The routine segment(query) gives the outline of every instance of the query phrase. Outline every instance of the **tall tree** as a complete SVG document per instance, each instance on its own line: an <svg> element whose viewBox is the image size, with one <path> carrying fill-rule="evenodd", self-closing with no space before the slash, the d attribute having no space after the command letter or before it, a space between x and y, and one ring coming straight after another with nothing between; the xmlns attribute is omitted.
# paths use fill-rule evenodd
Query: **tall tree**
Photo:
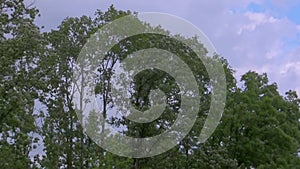
<svg viewBox="0 0 300 169"><path fill-rule="evenodd" d="M45 117L42 134L44 138L46 156L43 160L44 167L59 168L63 166L66 168L72 168L74 167L83 168L85 164L84 160L83 143L86 138L83 133L77 117L74 110L72 102L73 97L72 86L72 71L74 68L75 60L86 40L89 35L89 32L92 26L92 20L88 17L84 16L80 18L68 18L64 20L57 30L53 30L49 33L44 33L44 38L48 40L48 47L46 56L40 61L40 66L43 67L44 75L43 79L45 83L41 99L40 99L47 107L47 112L45 112Z"/></svg>
<svg viewBox="0 0 300 169"><path fill-rule="evenodd" d="M97 11L94 19L84 16L77 18L66 18L57 29L43 35L48 42L46 55L40 60L39 65L44 83L42 90L43 91L40 97L41 102L46 105L47 109L44 113L44 121L42 133L44 140L45 148L44 150L46 154L42 161L42 166L52 168L87 168L96 167L107 168L113 161L109 159L110 154L105 152L90 139L85 133L86 131L82 129L81 125L85 119L76 116L75 109L83 110L82 103L85 101L81 95L80 106L76 108L72 101L74 97L75 90L77 90L79 86L74 86L73 79L84 82L80 86L83 90L86 85L84 81L85 77L80 76L76 77L72 75L76 67L76 60L83 46L91 34L100 27L110 21L127 14L126 12L115 10L113 6L106 12ZM98 119L92 119L96 116L91 113L87 120L96 123ZM88 131L95 129L92 124L88 127ZM84 95L84 90L78 92Z"/></svg>
<svg viewBox="0 0 300 169"><path fill-rule="evenodd" d="M34 123L35 119L33 115L34 101L37 97L37 92L34 85L37 80L34 75L36 64L38 57L42 52L42 41L38 27L34 24L34 20L38 13L38 9L27 7L23 0L5 0L0 2L0 20L1 24L0 29L0 111L0 143L1 147L0 152L0 162L4 168L27 168L34 167L29 155L34 148L33 146L38 140L36 136L37 129Z"/></svg>

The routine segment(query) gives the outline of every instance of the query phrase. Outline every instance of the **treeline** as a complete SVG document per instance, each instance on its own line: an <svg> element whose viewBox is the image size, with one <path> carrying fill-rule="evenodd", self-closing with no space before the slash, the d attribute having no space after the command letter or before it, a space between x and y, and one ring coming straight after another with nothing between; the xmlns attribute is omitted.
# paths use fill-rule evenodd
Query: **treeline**
<svg viewBox="0 0 300 169"><path fill-rule="evenodd" d="M132 14L132 11L119 11L112 6L105 12L97 10L93 17L86 16L67 18L61 22L57 29L46 32L42 32L34 22L39 13L37 9L32 7L27 7L23 0L2 0L0 6L0 98L0 168L54 168L82 168L155 169L172 168L176 169L201 168L207 169L228 168L300 168L300 160L298 153L300 136L299 113L300 100L295 91L287 91L284 96L280 95L276 83L270 84L267 75L250 71L243 75L240 80L243 85L239 87L234 76L234 72L225 59L218 56L205 59L212 60L216 59L222 62L225 71L227 84L227 99L223 116L215 132L205 143L200 143L198 137L209 109L211 92L207 86L211 83L201 62L192 58L195 75L199 75L197 81L201 96L201 107L199 111L199 117L190 133L175 147L167 152L157 156L139 159L120 157L104 150L97 145L87 135L81 126L72 101L73 97L72 78L78 55L89 37L99 29L108 23L120 17ZM176 118L176 111L178 111L178 86L174 85L173 79L162 72L156 71L146 71L135 79L135 88L140 89L138 93L133 93L133 103L139 109L143 110L148 103L148 92L154 86L161 89L170 95L170 105L165 111L162 118L149 124L136 124L122 118L108 119L109 123L116 126L125 125L127 129L124 134L137 137L146 137L158 134L169 128ZM113 48L120 53L111 53L108 59L120 59L132 51L152 47L151 38L137 36L127 40L138 46L125 46L125 42ZM105 100L107 105L111 105L109 80L112 72L110 68L99 65L99 71L97 93ZM178 44L169 45L165 44L162 48L180 53ZM91 113L88 119L91 123L100 123L96 115ZM40 111L35 110L37 101L41 104ZM157 74L166 79L166 83L157 78ZM202 46L201 50L204 56L208 53ZM103 110L104 115L110 110ZM187 39L187 41L195 41L195 39ZM164 83L163 87L158 83ZM161 128L153 127L159 125Z"/></svg>

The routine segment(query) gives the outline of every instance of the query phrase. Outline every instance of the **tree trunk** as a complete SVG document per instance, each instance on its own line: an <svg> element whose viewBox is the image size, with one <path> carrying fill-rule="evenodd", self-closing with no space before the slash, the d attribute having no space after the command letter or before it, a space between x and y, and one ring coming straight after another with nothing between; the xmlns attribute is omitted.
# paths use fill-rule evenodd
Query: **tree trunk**
<svg viewBox="0 0 300 169"><path fill-rule="evenodd" d="M133 165L133 169L141 169L140 164L140 160L138 159L134 159Z"/></svg>

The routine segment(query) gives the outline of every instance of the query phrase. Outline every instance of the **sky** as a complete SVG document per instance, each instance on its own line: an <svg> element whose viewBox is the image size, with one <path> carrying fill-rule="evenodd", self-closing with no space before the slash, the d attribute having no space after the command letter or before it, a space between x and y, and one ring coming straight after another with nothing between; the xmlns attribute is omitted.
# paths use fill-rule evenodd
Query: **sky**
<svg viewBox="0 0 300 169"><path fill-rule="evenodd" d="M214 45L218 53L223 57L227 59L229 63L236 72L235 75L239 81L241 75L251 70L261 73L267 73L269 78L270 83L277 82L281 95L290 89L295 90L300 94L300 1L294 0L207 0L103 0L27 0L28 4L32 1L39 10L41 15L36 21L37 25L46 27L42 30L48 31L57 27L65 17L70 17L86 15L92 16L96 10L106 11L112 3L117 10L129 10L139 12L162 12L178 16L192 23L205 33Z"/></svg>

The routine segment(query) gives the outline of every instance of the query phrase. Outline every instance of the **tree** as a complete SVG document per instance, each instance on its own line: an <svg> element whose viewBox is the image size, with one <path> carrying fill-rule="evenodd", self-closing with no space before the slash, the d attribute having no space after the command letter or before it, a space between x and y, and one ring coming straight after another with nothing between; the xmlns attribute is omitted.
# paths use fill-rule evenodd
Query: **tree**
<svg viewBox="0 0 300 169"><path fill-rule="evenodd" d="M33 114L34 101L37 97L37 92L34 84L37 79L34 76L36 61L39 55L42 51L42 41L38 27L34 24L34 20L38 13L38 9L27 7L23 0L5 0L0 2L0 20L1 24L0 29L0 73L0 122L1 134L0 143L1 147L0 152L0 162L4 168L31 168L35 167L33 162L29 156L30 152L34 149L38 139L36 136L37 128L35 124L35 118Z"/></svg>
<svg viewBox="0 0 300 169"><path fill-rule="evenodd" d="M201 109L198 113L200 117L194 130L187 138L180 143L180 147L176 147L173 151L177 153L175 158L180 159L184 158L177 167L188 167L192 161L189 156L194 156L190 154L199 145L199 139L194 136L199 136L205 117L209 108L209 100L210 96L209 87L210 80L203 64L193 51L182 43L169 37L155 34L148 34L146 35L138 35L124 39L118 44L113 47L108 53L103 64L101 64L107 66L100 69L100 78L99 91L102 96L103 101L103 112L109 112L104 105L109 105L104 100L114 100L113 96L104 93L111 92L110 79L113 73L112 69L116 63L122 62L127 56L135 52L143 49L156 48L167 50L178 55L183 61L189 65L193 72L198 84L202 102ZM158 89L162 90L166 95L168 105L160 118L152 122L139 124L122 117L118 119L118 117L111 119L111 123L116 126L124 125L125 129L122 134L125 134L134 137L147 137L159 134L170 127L174 122L178 113L180 100L179 90L173 78L164 72L156 69L148 69L137 74L132 82L130 90L131 94L131 101L135 108L141 111L149 110L150 102L149 95L151 90ZM206 56L207 52L203 45L199 42L197 38L187 39L177 36L189 43L195 42L199 47L198 49L202 55L202 59L205 59L212 63L216 60L221 59L218 57L210 58ZM149 159L135 159L133 165L134 168L139 168L154 165L150 162L156 161L162 157L156 158ZM146 24L144 29L161 29L159 28L149 28ZM111 111L115 111L114 105L111 105ZM143 64L144 60L139 60L139 64ZM134 144L132 148L136 148L137 144ZM127 111L127 109L122 111Z"/></svg>
<svg viewBox="0 0 300 169"><path fill-rule="evenodd" d="M40 101L47 107L47 111L43 113L44 119L42 134L44 138L46 156L42 159L42 166L53 168L71 168L76 167L80 168L101 167L107 168L108 160L109 155L94 143L85 133L80 124L85 120L76 116L75 108L73 103L74 93L79 88L72 83L73 80L82 80L81 87L85 87L84 77L74 77L73 72L77 66L75 62L79 53L89 37L97 28L111 20L126 14L126 12L116 11L112 6L106 14L97 10L95 19L85 16L78 18L66 18L57 29L43 35L48 43L47 54L40 60L39 65L43 82L42 89L43 91L40 97ZM82 111L83 107L79 105L79 110ZM95 127L89 126L89 132L92 129ZM86 101L81 99L81 104ZM89 118L94 117L91 113ZM83 90L78 92L84 94Z"/></svg>
<svg viewBox="0 0 300 169"><path fill-rule="evenodd" d="M268 79L266 74L258 75L256 72L249 72L242 76L242 81L245 83L243 89L239 89L229 101L229 106L220 126L224 132L222 142L229 151L229 154L232 158L237 160L238 166L261 168L286 168L298 166L299 159L297 157L298 140L299 130L294 128L299 125L297 117L292 119L286 108L290 106L278 93L276 84L268 84ZM299 110L293 112L299 115ZM291 124L289 120L293 121Z"/></svg>

